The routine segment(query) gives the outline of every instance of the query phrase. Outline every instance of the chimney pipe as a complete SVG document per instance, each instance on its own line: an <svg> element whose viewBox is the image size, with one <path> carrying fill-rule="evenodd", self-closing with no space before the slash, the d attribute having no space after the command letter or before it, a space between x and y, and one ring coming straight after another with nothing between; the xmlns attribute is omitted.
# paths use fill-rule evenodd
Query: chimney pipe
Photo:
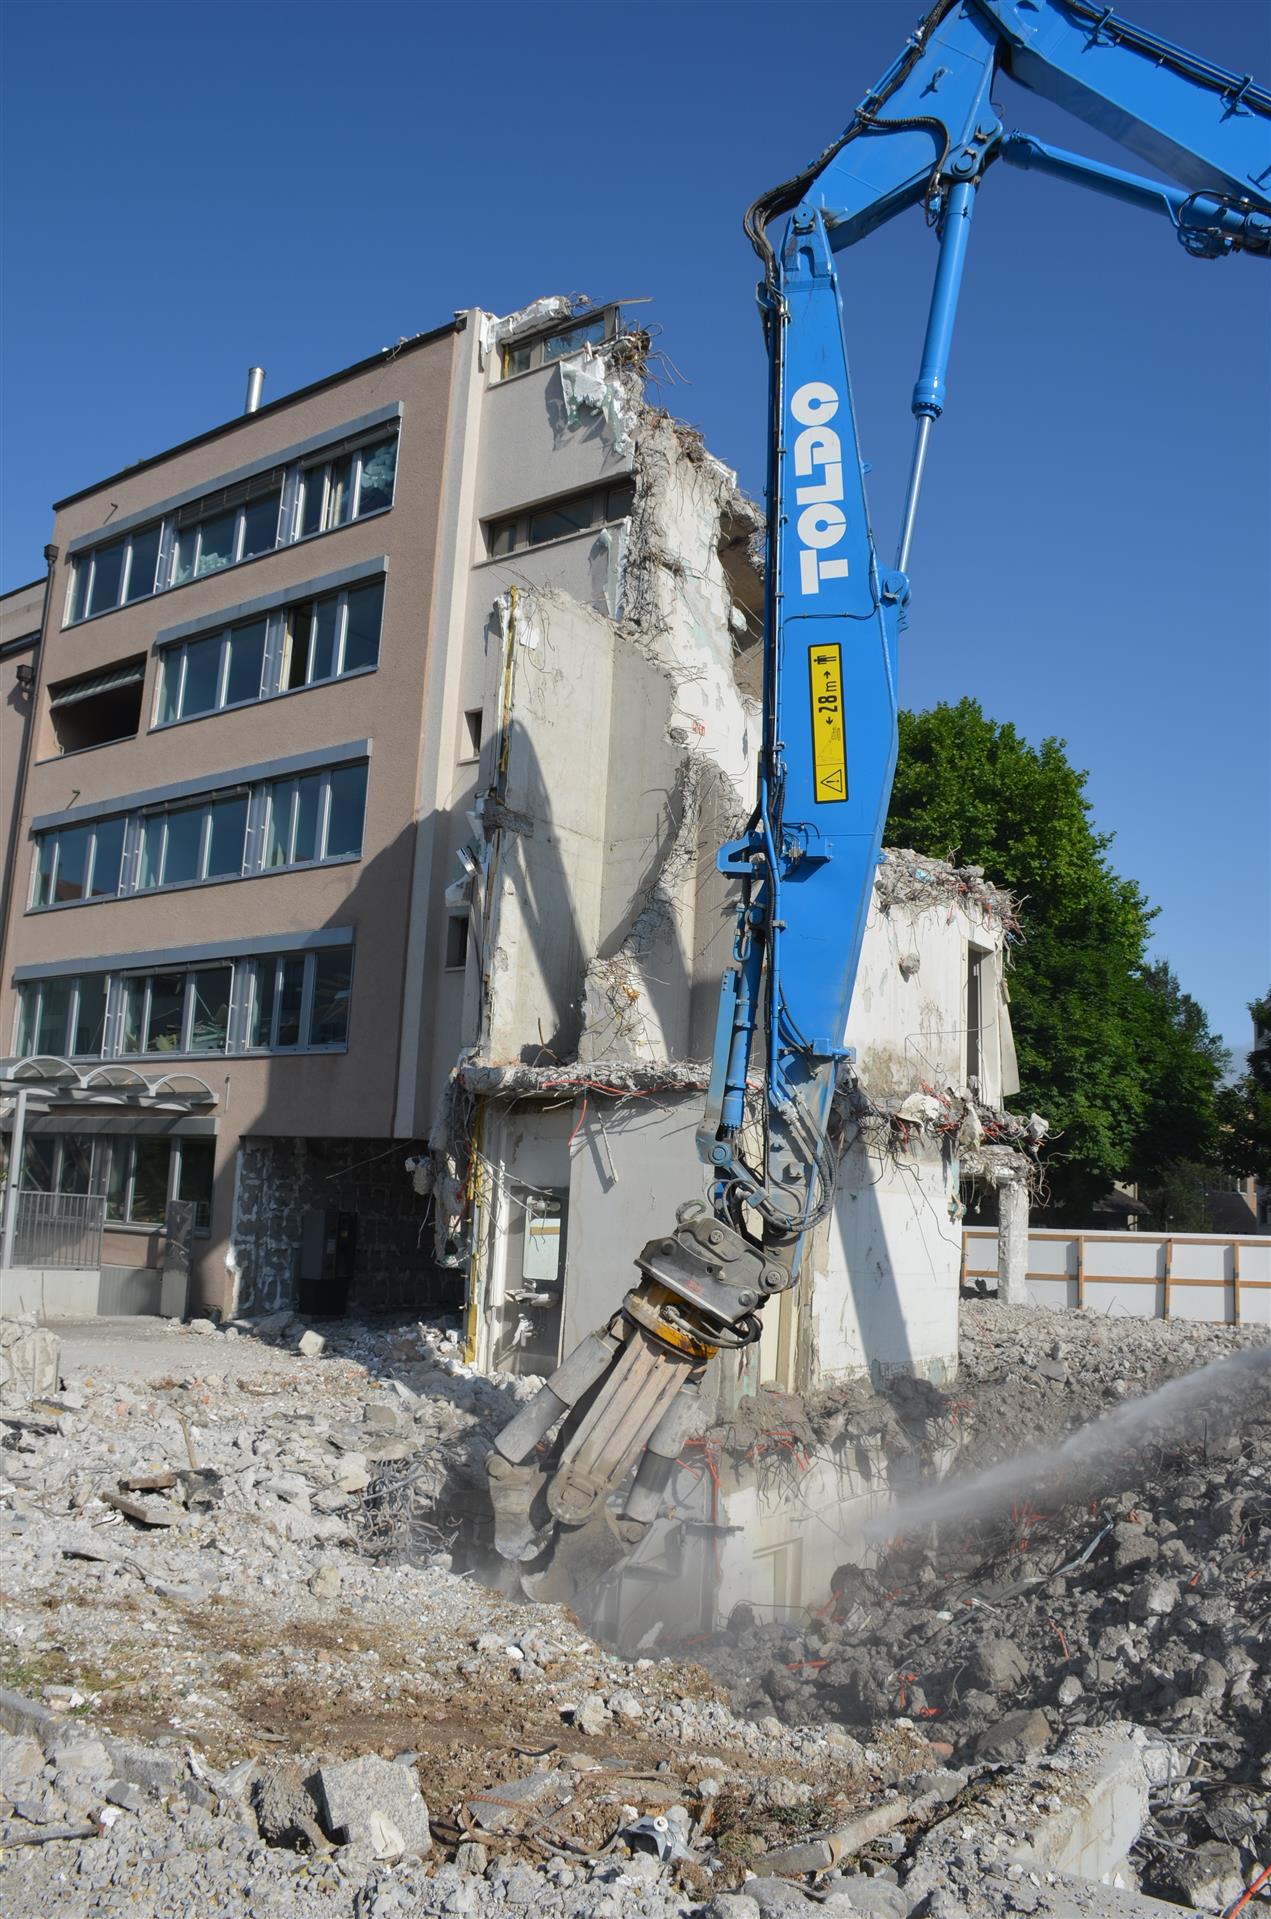
<svg viewBox="0 0 1271 1919"><path fill-rule="evenodd" d="M244 409L244 413L250 414L258 410L262 400L265 371L261 366L251 366L249 370Z"/></svg>

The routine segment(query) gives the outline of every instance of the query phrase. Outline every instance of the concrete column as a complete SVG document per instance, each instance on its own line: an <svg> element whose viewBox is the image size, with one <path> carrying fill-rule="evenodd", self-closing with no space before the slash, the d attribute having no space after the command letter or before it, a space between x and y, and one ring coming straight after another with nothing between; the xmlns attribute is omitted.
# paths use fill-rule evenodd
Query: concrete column
<svg viewBox="0 0 1271 1919"><path fill-rule="evenodd" d="M1028 1187L1022 1180L1008 1180L998 1187L999 1220L998 1235L998 1297L1003 1303L1024 1306L1028 1304L1026 1281L1028 1258L1030 1201Z"/></svg>

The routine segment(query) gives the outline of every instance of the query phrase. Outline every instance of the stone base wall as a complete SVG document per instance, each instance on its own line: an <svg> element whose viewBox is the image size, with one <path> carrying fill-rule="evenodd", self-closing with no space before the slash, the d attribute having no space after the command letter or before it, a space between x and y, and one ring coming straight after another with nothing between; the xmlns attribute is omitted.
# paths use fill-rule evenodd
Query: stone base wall
<svg viewBox="0 0 1271 1919"><path fill-rule="evenodd" d="M238 1272L238 1312L253 1316L296 1306L303 1219L310 1210L335 1209L357 1215L356 1251L348 1311L433 1310L457 1306L455 1274L439 1269L432 1258L431 1220L404 1169L408 1143L382 1139L287 1139L243 1139L238 1177L233 1253Z"/></svg>

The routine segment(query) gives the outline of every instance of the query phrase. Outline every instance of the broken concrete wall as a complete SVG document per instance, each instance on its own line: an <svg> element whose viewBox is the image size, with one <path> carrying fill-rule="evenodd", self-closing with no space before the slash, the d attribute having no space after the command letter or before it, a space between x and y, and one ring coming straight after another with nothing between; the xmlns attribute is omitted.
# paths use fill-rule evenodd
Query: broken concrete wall
<svg viewBox="0 0 1271 1919"><path fill-rule="evenodd" d="M479 768L447 901L469 910L468 1027L455 1049L461 1076L434 1129L438 1238L450 1259L475 1258L470 1337L486 1364L514 1338L516 1367L557 1339L562 1352L611 1313L632 1280L634 1254L707 1184L694 1145L724 968L731 954L735 898L714 857L749 815L760 735L761 517L694 432L641 402L641 336L627 334L568 360L493 382L485 402L477 498L482 519L629 475L633 490L627 517L490 560L481 549L469 577L469 688L479 661L483 725ZM837 1213L813 1250L805 1291L772 1310L750 1375L794 1388L829 1373L912 1371L940 1379L956 1366L960 1170L984 1142L976 1098L995 1108L1015 1084L1005 994L1004 939L1013 922L1009 900L977 875L901 852L881 868L847 1040L860 1054ZM546 1303L541 1280L522 1285L519 1205L533 1188L568 1197L562 1301ZM980 1011L968 1054L968 971L974 954ZM909 1111L916 1095L935 1110Z"/></svg>

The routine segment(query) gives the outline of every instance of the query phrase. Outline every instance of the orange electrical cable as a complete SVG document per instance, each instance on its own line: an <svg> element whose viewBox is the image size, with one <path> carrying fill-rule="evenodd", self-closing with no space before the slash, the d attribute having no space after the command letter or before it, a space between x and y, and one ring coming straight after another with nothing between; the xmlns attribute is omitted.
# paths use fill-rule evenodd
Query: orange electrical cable
<svg viewBox="0 0 1271 1919"><path fill-rule="evenodd" d="M1236 1919L1236 1917L1265 1883L1271 1878L1271 1863L1263 1868L1253 1883L1229 1909L1223 1919Z"/></svg>

